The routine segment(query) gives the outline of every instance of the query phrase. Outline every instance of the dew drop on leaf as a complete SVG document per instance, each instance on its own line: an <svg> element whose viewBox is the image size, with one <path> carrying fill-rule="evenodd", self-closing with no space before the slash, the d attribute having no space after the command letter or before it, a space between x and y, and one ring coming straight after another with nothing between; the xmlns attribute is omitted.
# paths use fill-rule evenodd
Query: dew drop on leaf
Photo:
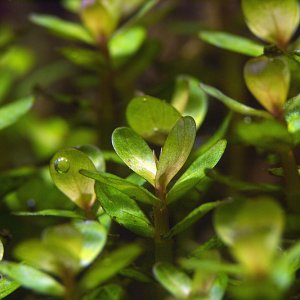
<svg viewBox="0 0 300 300"><path fill-rule="evenodd" d="M61 158L56 159L54 163L55 170L60 174L63 174L68 172L70 168L70 164L69 160L63 157L59 157Z"/></svg>

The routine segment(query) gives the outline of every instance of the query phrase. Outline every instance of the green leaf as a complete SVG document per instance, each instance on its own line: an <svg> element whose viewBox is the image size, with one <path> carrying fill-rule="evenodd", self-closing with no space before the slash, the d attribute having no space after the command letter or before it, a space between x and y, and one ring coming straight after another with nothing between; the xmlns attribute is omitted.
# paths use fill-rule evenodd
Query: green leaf
<svg viewBox="0 0 300 300"><path fill-rule="evenodd" d="M188 157L194 144L196 133L196 126L195 122L193 118L188 116L182 118L177 121L175 125L170 132L164 145L158 161L157 172L155 180L157 188L162 187L166 188L171 180L178 172L181 169Z"/></svg>
<svg viewBox="0 0 300 300"><path fill-rule="evenodd" d="M88 171L82 170L81 173L82 174L95 180L99 182L113 187L117 189L125 194L129 197L136 201L139 201L148 204L152 205L160 201L154 195L144 188L140 186L130 182L126 179L124 179L112 174L102 172L96 173Z"/></svg>
<svg viewBox="0 0 300 300"><path fill-rule="evenodd" d="M177 181L168 193L167 196L167 201L170 203L174 202L199 183L205 176L205 172L204 172L206 168L213 168L218 162L222 156L225 150L227 142L225 140L221 140L212 147L207 151L199 156L189 167L184 173Z"/></svg>
<svg viewBox="0 0 300 300"><path fill-rule="evenodd" d="M0 262L3 258L4 252L4 248L2 240L0 240Z"/></svg>
<svg viewBox="0 0 300 300"><path fill-rule="evenodd" d="M14 251L14 255L20 260L33 267L59 276L63 276L63 270L62 266L57 258L55 253L40 241L38 240L28 240L21 243L16 247Z"/></svg>
<svg viewBox="0 0 300 300"><path fill-rule="evenodd" d="M194 118L197 127L198 129L203 122L207 112L208 106L207 100L207 96L199 86L199 81L189 76L181 76L177 78L176 89L171 104L184 116L190 116Z"/></svg>
<svg viewBox="0 0 300 300"><path fill-rule="evenodd" d="M104 226L95 221L78 221L73 223L73 225L82 235L83 241L80 253L79 251L80 263L83 268L87 266L100 254L103 249L105 245L107 236L107 232Z"/></svg>
<svg viewBox="0 0 300 300"><path fill-rule="evenodd" d="M82 219L86 218L82 215L76 212L67 210L62 210L50 209L46 209L48 210L44 210L33 212L15 212L12 214L19 216L52 216L57 217L68 218Z"/></svg>
<svg viewBox="0 0 300 300"><path fill-rule="evenodd" d="M216 236L214 236L199 246L195 249L194 249L190 255L192 257L201 258L205 252L209 251L210 250L222 248L224 245L222 241Z"/></svg>
<svg viewBox="0 0 300 300"><path fill-rule="evenodd" d="M283 109L283 106L287 98L290 80L290 72L288 63L283 57L272 57L262 56L249 60L244 67L244 77L248 88L254 96L267 110L275 116L280 115Z"/></svg>
<svg viewBox="0 0 300 300"><path fill-rule="evenodd" d="M287 44L299 24L299 4L297 0L287 0L283 1L271 0L266 0L262 1L258 0L242 0L242 9L248 26L251 31L260 38L271 43L276 43L278 46L283 47Z"/></svg>
<svg viewBox="0 0 300 300"><path fill-rule="evenodd" d="M127 121L131 128L145 139L150 142L160 145L162 145L167 137L168 134L175 124L177 120L181 117L180 113L171 105L166 102L156 98L149 96L139 96L131 100L127 107L126 114Z"/></svg>
<svg viewBox="0 0 300 300"><path fill-rule="evenodd" d="M135 244L129 244L121 247L117 250L111 253L105 257L98 259L91 267L83 276L80 282L80 287L82 291L90 290L94 288L103 283L118 273L122 269L126 267L134 261L141 253L142 249L139 245Z"/></svg>
<svg viewBox="0 0 300 300"><path fill-rule="evenodd" d="M282 210L276 202L268 198L262 198L253 199L246 201L234 201L228 202L217 208L214 218L214 226L218 234L225 244L229 245L235 258L242 264L251 275L260 276L269 272L278 249L284 225L284 215Z"/></svg>
<svg viewBox="0 0 300 300"><path fill-rule="evenodd" d="M110 54L113 59L115 65L118 66L123 63L126 58L135 54L143 43L146 37L146 31L142 26L133 27L117 32L110 40L108 46Z"/></svg>
<svg viewBox="0 0 300 300"><path fill-rule="evenodd" d="M84 42L93 45L95 44L95 41L88 31L80 25L69 21L64 20L54 16L48 15L37 14L33 14L30 18L32 22L40 26L44 27L50 31L58 35L69 39Z"/></svg>
<svg viewBox="0 0 300 300"><path fill-rule="evenodd" d="M214 281L210 291L210 294L211 300L222 300L226 291L228 284L228 277L226 274L222 273L220 273Z"/></svg>
<svg viewBox="0 0 300 300"><path fill-rule="evenodd" d="M205 172L206 175L214 180L227 186L232 188L237 191L250 192L261 192L265 193L267 192L271 193L273 192L274 193L282 191L282 187L279 185L264 183L258 182L260 183L254 183L242 181L234 178L230 176L226 176L222 175L216 171L210 169L206 169Z"/></svg>
<svg viewBox="0 0 300 300"><path fill-rule="evenodd" d="M30 110L34 102L32 97L29 97L22 99L5 105L5 106L0 107L0 130L9 126L15 123L16 121Z"/></svg>
<svg viewBox="0 0 300 300"><path fill-rule="evenodd" d="M2 261L0 264L0 273L4 274L24 287L32 290L38 293L54 296L63 296L65 291L63 286L51 277L48 275L29 266L23 264L19 264L6 261Z"/></svg>
<svg viewBox="0 0 300 300"><path fill-rule="evenodd" d="M264 120L260 122L239 122L235 129L238 137L240 140L247 144L266 149L273 150L277 150L293 143L292 137L289 133L286 127L277 121L269 119L271 120Z"/></svg>
<svg viewBox="0 0 300 300"><path fill-rule="evenodd" d="M246 38L231 34L225 32L209 31L202 31L198 34L202 40L217 47L231 51L255 57L264 54L264 46L253 41Z"/></svg>
<svg viewBox="0 0 300 300"><path fill-rule="evenodd" d="M80 150L80 151L85 153L90 159L93 163L97 170L97 171L102 172L104 172L106 168L104 155L102 151L97 147L93 145L87 144L83 144L85 145L76 146L76 149Z"/></svg>
<svg viewBox="0 0 300 300"><path fill-rule="evenodd" d="M153 153L149 147L143 139L132 130L126 127L120 127L113 131L112 138L112 143L115 150L121 159L125 162L127 166L154 186L155 177L156 173L156 166L155 157Z"/></svg>
<svg viewBox="0 0 300 300"><path fill-rule="evenodd" d="M65 224L47 228L43 233L42 242L51 252L55 254L56 258L61 266L65 269L67 269L74 274L80 270L82 257L81 256L81 252L84 246L84 237L77 228L71 224Z"/></svg>
<svg viewBox="0 0 300 300"><path fill-rule="evenodd" d="M155 277L162 285L166 289L174 296L183 299L187 299L191 291L192 282L190 278L183 272L179 270L175 267L169 263L159 262L154 266L153 270Z"/></svg>
<svg viewBox="0 0 300 300"><path fill-rule="evenodd" d="M67 148L59 151L55 154L50 163L50 173L53 180L56 186L68 197L77 205L82 208L88 210L93 204L95 200L94 185L94 180L93 180L82 175L78 172L82 169L93 171L97 171L94 165L87 155L80 151L76 149L72 148Z"/></svg>
<svg viewBox="0 0 300 300"><path fill-rule="evenodd" d="M215 201L217 202L212 202L203 204L198 207L190 212L185 218L180 221L173 227L164 235L164 238L170 238L184 231L212 210L222 203L221 201Z"/></svg>
<svg viewBox="0 0 300 300"><path fill-rule="evenodd" d="M121 275L127 277L136 281L142 282L144 283L148 283L152 282L152 278L143 272L136 268L132 267L128 267L128 268L123 269L118 273Z"/></svg>
<svg viewBox="0 0 300 300"><path fill-rule="evenodd" d="M96 182L95 188L97 197L106 213L114 220L121 225L130 230L140 235L148 237L153 237L153 228L150 222L147 218L143 212L138 206L135 201L125 194L114 187L98 182Z"/></svg>
<svg viewBox="0 0 300 300"><path fill-rule="evenodd" d="M201 83L200 85L203 90L209 95L219 100L228 107L228 108L237 113L244 115L254 116L264 118L271 118L270 114L264 111L255 109L245 105L227 96L220 91L215 88L205 84Z"/></svg>
<svg viewBox="0 0 300 300"><path fill-rule="evenodd" d="M101 1L93 0L91 1L83 1L81 7L81 18L84 24L94 36L96 41L100 43L104 40L108 39L113 32L117 26L121 14L120 7L120 1Z"/></svg>
<svg viewBox="0 0 300 300"><path fill-rule="evenodd" d="M90 70L99 70L99 68L103 65L105 61L103 55L102 57L100 52L96 52L92 50L82 48L78 47L64 47L59 50L62 55L68 59L68 60L77 65Z"/></svg>
<svg viewBox="0 0 300 300"><path fill-rule="evenodd" d="M20 285L17 282L9 280L2 276L2 278L0 280L0 299L2 299L14 292L15 290L19 288Z"/></svg>
<svg viewBox="0 0 300 300"><path fill-rule="evenodd" d="M287 101L284 107L284 116L288 126L288 130L293 136L295 144L299 144L300 142L300 95L297 95Z"/></svg>
<svg viewBox="0 0 300 300"><path fill-rule="evenodd" d="M104 286L92 291L93 292L88 293L88 295L84 296L83 300L120 300L122 299L124 295L124 291L122 287L118 285L114 284L109 284Z"/></svg>

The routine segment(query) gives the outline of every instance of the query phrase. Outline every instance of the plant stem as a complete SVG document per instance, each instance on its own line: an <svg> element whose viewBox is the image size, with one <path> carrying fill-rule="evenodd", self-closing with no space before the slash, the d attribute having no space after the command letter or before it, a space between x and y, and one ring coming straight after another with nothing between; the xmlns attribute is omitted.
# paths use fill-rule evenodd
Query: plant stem
<svg viewBox="0 0 300 300"><path fill-rule="evenodd" d="M287 197L287 202L290 209L297 212L300 212L300 177L299 175L295 157L293 152L292 149L287 149L287 150L280 152L281 160L285 178L286 183Z"/></svg>
<svg viewBox="0 0 300 300"><path fill-rule="evenodd" d="M77 300L78 298L77 294L75 291L75 285L74 278L73 274L68 271L65 271L64 277L63 280L66 291L64 297L65 300Z"/></svg>
<svg viewBox="0 0 300 300"><path fill-rule="evenodd" d="M165 234L169 231L169 218L168 209L166 201L166 193L165 189L159 188L155 190L157 197L161 200L159 204L155 205L153 209L154 215L155 235L154 239L155 245L155 262L162 261L172 262L173 257L172 252L172 239L164 239L163 236Z"/></svg>

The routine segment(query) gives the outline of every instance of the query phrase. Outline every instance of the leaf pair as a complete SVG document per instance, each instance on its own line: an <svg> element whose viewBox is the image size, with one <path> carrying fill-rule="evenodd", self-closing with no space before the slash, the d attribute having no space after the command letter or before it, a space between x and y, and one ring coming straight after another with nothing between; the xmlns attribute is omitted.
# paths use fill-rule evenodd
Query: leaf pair
<svg viewBox="0 0 300 300"><path fill-rule="evenodd" d="M157 188L161 188L165 189L172 179L182 167L186 160L191 150L194 143L196 132L196 126L192 117L183 117L178 120L170 132L164 145L160 156L157 163L155 156L145 141L131 129L123 127L115 130L112 137L113 145L116 152L125 163L135 172L146 179L150 184Z"/></svg>

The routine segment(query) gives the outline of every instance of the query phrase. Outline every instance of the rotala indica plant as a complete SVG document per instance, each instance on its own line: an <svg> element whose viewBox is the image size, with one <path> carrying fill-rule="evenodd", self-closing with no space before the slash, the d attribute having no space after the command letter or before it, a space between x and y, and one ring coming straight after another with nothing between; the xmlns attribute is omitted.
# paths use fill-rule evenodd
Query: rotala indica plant
<svg viewBox="0 0 300 300"><path fill-rule="evenodd" d="M251 300L290 300L299 298L300 241L300 195L299 154L300 134L299 57L300 45L296 35L300 19L300 9L298 0L250 0L232 1L232 5L219 1L199 1L197 8L195 3L177 0L124 1L116 0L62 0L60 17L46 13L29 15L31 22L42 27L60 38L48 37L44 41L51 53L36 53L45 60L45 66L40 65L25 36L26 47L18 45L18 36L6 23L0 30L0 102L0 126L4 148L0 148L4 171L0 173L1 216L0 239L0 299L120 300L124 299ZM202 30L219 27L222 22L213 23L229 8L243 19L245 27L261 42L220 31ZM201 26L199 36L202 41L236 53L225 57L195 38ZM238 27L233 19L222 19L228 29ZM61 58L57 59L50 45L54 45ZM5 103L8 97L21 100ZM210 98L218 99L223 105L215 104ZM245 60L240 54L251 57Z"/></svg>

